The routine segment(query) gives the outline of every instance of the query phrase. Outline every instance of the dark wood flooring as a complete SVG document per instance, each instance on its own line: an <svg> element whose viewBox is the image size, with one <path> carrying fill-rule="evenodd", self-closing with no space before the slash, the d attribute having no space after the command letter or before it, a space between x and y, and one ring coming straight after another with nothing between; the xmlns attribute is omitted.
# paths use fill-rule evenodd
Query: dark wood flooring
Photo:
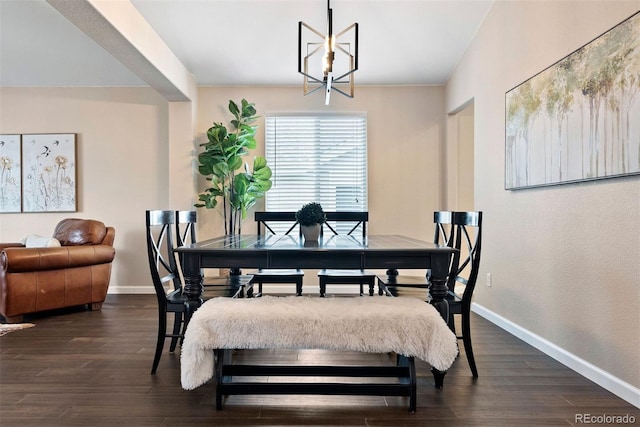
<svg viewBox="0 0 640 427"><path fill-rule="evenodd" d="M417 413L409 414L405 397L312 396L233 396L226 399L224 411L215 411L215 391L211 382L193 391L184 391L180 385L179 352L171 355L166 347L156 376L150 375L157 325L155 295L110 295L100 312L92 312L79 308L35 315L24 320L37 324L34 328L14 332L0 338L0 425L4 427L16 426L127 426L317 425L384 426L478 426L576 425L576 414L607 415L632 415L640 425L640 410L622 400L478 316L472 319L474 346L480 377L473 381L463 352L447 375L443 390L436 390L427 364L416 361L419 373ZM237 360L288 361L303 360L307 363L344 363L365 360L370 364L389 363L389 356L307 350L301 351L269 351L238 351Z"/></svg>

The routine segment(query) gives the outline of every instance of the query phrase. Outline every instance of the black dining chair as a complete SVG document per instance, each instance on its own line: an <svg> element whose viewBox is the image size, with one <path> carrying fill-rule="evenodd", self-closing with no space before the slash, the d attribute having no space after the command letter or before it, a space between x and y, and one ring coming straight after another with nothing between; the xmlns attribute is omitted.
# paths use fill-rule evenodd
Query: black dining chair
<svg viewBox="0 0 640 427"><path fill-rule="evenodd" d="M170 352L174 352L178 342L184 335L183 323L188 309L186 304L187 298L184 294L178 271L174 254L173 237L173 228L175 221L175 211L163 210L146 210L146 237L149 266L158 304L158 331L156 348L151 373L155 374L162 354L166 338L171 338ZM167 319L169 312L174 314L173 327L171 332L167 332Z"/></svg>
<svg viewBox="0 0 640 427"><path fill-rule="evenodd" d="M476 285L480 262L482 235L482 212L451 212L451 231L448 235L450 240L454 236L453 246L458 250L452 258L450 272L447 281L448 291L447 299L449 307L449 315L448 324L450 329L455 333L455 315L461 315L461 335L457 335L458 339L463 341L466 355L473 377L478 377L478 373L473 352L470 325L472 296ZM390 280L388 277L379 277L379 282L387 294L395 296L403 296L403 289L417 289L406 276L398 276ZM418 287L423 288L429 285L427 276L426 284L418 278L413 279L419 282ZM461 293L456 289L458 284L464 287ZM439 227L438 222L435 227Z"/></svg>
<svg viewBox="0 0 640 427"><path fill-rule="evenodd" d="M254 217L257 227L257 236L282 234L283 235L293 235L296 228L299 230L299 225L295 216L295 212L255 212ZM304 271L300 269L259 269L251 273L253 276L253 283L258 285L258 289L255 296L261 296L263 293L263 284L295 284L296 288L296 295L301 296L302 294ZM281 233L274 231L276 222L285 226L285 231Z"/></svg>
<svg viewBox="0 0 640 427"><path fill-rule="evenodd" d="M335 235L341 234L352 235L357 235L358 230L360 230L361 238L365 240L367 233L367 225L369 218L368 212L326 212L326 221L322 226L321 231L323 238L326 238L326 234ZM364 294L364 285L368 285L370 297L374 294L376 275L374 272L366 270L348 270L323 269L318 272L320 295L321 297L325 297L327 284L358 284L360 287L360 295ZM340 227L346 226L345 232L341 232ZM333 222L335 226L330 225Z"/></svg>
<svg viewBox="0 0 640 427"><path fill-rule="evenodd" d="M449 290L447 298L449 305L449 327L455 333L454 315L461 315L462 334L456 338L462 339L470 368L474 377L478 377L478 373L473 352L470 325L472 296L476 285L480 263L482 234L482 212L454 212L453 224L455 229L456 238L455 247L460 250L454 257L453 265L457 265L457 269L448 282ZM464 289L461 295L456 289L457 284L463 285Z"/></svg>
<svg viewBox="0 0 640 427"><path fill-rule="evenodd" d="M253 275L246 275L238 274L236 275L214 276L205 276L203 279L204 293L203 298L206 299L219 296L236 297L252 296L253 288ZM176 219L175 225L177 246L183 246L197 243L196 232L197 212L194 210L175 211ZM180 253L178 260L182 269L184 253Z"/></svg>

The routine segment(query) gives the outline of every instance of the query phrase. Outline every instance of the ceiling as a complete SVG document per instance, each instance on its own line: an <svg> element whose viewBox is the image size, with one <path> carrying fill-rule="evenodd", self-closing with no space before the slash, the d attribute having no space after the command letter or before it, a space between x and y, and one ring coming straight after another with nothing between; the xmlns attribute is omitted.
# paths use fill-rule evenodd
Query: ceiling
<svg viewBox="0 0 640 427"><path fill-rule="evenodd" d="M323 0L130 0L135 7L194 77L198 85L300 85L303 79L297 72L297 39L298 21L302 21L325 34L327 23L327 3ZM355 22L359 23L359 69L354 76L357 85L440 85L445 83L465 51L492 5L492 0L332 0L334 34ZM146 86L145 82L115 59L44 0L0 0L0 85L4 87L19 86Z"/></svg>

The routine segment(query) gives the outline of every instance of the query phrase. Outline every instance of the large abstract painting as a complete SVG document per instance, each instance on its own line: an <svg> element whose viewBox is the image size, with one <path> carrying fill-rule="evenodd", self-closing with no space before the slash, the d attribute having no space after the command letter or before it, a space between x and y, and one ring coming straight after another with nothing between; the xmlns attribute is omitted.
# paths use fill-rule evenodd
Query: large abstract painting
<svg viewBox="0 0 640 427"><path fill-rule="evenodd" d="M630 175L640 173L640 11L592 41L518 86L506 93L505 189L516 189Z"/></svg>
<svg viewBox="0 0 640 427"><path fill-rule="evenodd" d="M13 213L21 211L21 154L20 135L0 135L0 213Z"/></svg>
<svg viewBox="0 0 640 427"><path fill-rule="evenodd" d="M76 212L76 161L75 157L76 141L76 134L32 134L28 135L22 135L23 171L23 212Z"/></svg>

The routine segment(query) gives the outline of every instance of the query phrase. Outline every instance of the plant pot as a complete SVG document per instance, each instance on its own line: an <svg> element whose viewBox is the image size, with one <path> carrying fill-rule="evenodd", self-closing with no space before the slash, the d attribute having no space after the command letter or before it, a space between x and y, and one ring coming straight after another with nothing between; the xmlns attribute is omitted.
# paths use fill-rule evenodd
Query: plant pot
<svg viewBox="0 0 640 427"><path fill-rule="evenodd" d="M317 241L319 237L321 225L319 224L312 224L314 225L305 226L301 226L303 236L306 241Z"/></svg>

